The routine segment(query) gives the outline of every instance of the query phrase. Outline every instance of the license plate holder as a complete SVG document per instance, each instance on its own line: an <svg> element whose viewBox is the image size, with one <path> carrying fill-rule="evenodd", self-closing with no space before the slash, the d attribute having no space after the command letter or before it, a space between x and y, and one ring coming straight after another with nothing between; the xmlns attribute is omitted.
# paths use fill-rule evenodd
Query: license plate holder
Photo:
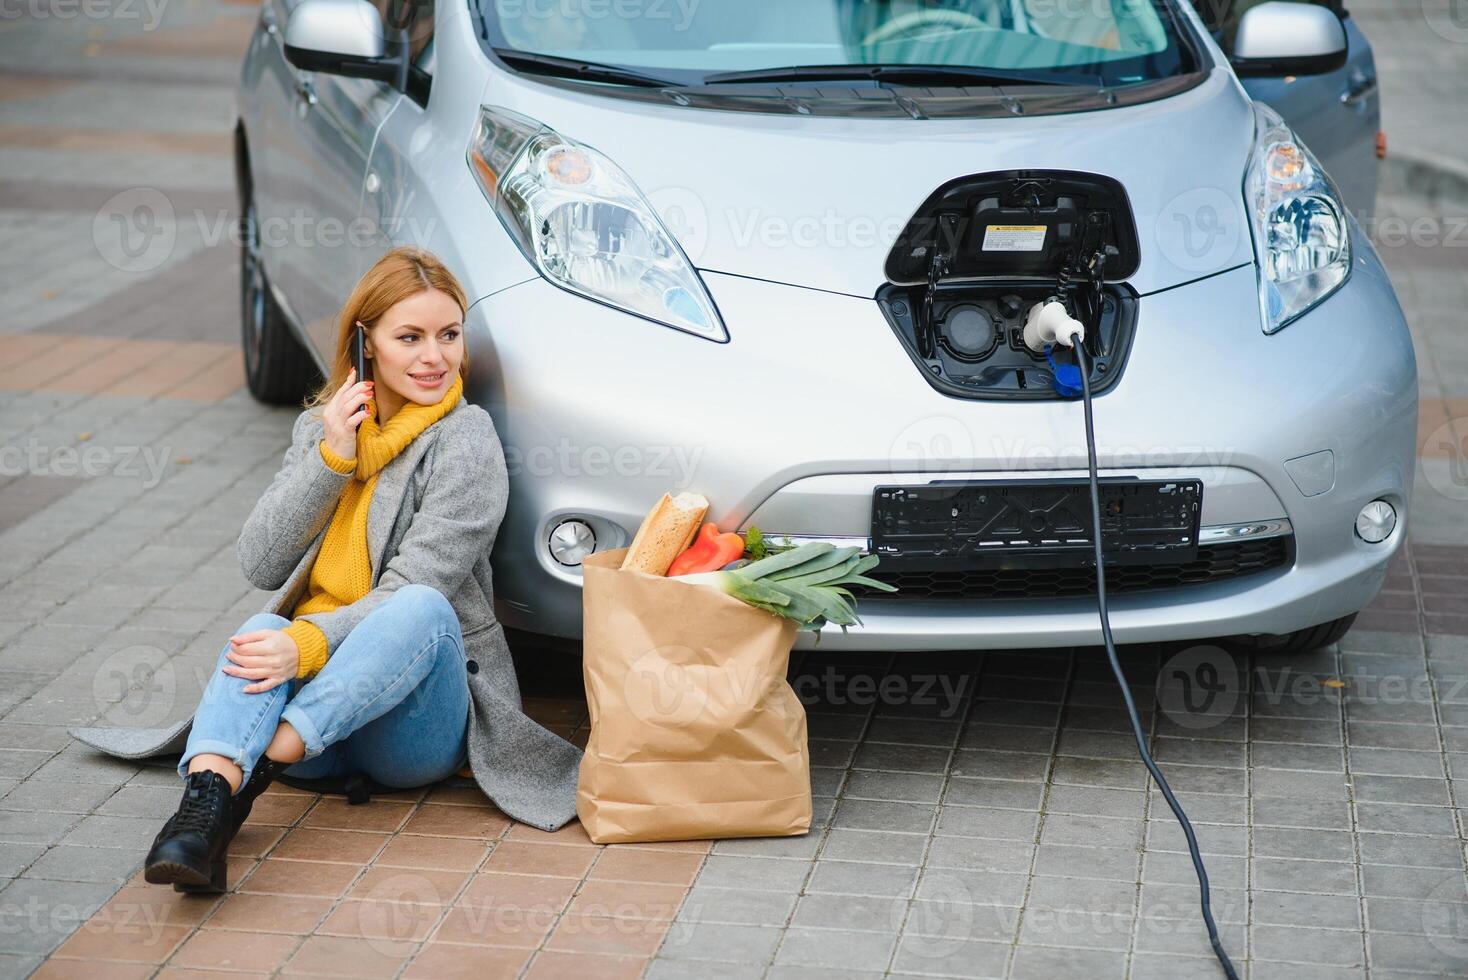
<svg viewBox="0 0 1468 980"><path fill-rule="evenodd" d="M871 537L873 553L881 557L883 566L909 570L1094 566L1089 483L1086 478L1056 478L1036 481L976 480L940 480L918 485L881 485L873 490ZM1107 564L1180 563L1196 559L1202 494L1201 480L1144 480L1128 476L1100 479L1103 553Z"/></svg>

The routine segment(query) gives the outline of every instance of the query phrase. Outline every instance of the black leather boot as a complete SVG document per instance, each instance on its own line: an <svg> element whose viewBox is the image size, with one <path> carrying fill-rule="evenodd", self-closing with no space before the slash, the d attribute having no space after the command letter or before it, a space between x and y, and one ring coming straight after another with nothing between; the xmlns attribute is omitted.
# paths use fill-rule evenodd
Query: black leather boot
<svg viewBox="0 0 1468 980"><path fill-rule="evenodd" d="M275 779L279 774L293 764L280 762L262 756L251 772L250 777L232 799L232 832L231 837L239 831L251 811L254 802Z"/></svg>
<svg viewBox="0 0 1468 980"><path fill-rule="evenodd" d="M172 883L177 892L220 893L226 890L226 853L233 836L231 787L223 775L209 770L189 774L178 810L166 823L155 839L145 861L145 881L158 884Z"/></svg>

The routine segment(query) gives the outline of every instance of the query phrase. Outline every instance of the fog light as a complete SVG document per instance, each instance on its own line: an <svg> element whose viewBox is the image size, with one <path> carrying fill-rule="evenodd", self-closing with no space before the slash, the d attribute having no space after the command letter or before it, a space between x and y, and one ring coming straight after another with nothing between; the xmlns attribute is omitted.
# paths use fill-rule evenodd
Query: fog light
<svg viewBox="0 0 1468 980"><path fill-rule="evenodd" d="M582 521L573 519L563 521L555 527L550 536L549 547L551 554L559 563L569 566L577 566L595 550L595 535L591 527Z"/></svg>
<svg viewBox="0 0 1468 980"><path fill-rule="evenodd" d="M1355 523L1356 533L1367 543L1380 543L1390 536L1397 524L1397 515L1394 507L1386 501L1378 499L1368 503L1360 512Z"/></svg>

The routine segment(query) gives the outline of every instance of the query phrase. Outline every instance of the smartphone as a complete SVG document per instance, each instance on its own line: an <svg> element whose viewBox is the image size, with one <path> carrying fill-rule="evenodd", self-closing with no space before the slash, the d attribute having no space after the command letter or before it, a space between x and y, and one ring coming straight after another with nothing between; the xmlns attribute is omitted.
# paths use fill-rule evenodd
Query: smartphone
<svg viewBox="0 0 1468 980"><path fill-rule="evenodd" d="M356 373L356 378L358 382L366 380L365 335L365 329L359 324L355 330L353 338L353 361ZM354 409L352 414L361 409L363 403L359 403Z"/></svg>

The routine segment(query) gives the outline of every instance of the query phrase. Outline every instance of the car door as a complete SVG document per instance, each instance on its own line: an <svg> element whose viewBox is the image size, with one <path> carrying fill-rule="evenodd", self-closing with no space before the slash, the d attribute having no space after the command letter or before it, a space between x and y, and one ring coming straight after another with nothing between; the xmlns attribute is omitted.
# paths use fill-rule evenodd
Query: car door
<svg viewBox="0 0 1468 980"><path fill-rule="evenodd" d="M416 16L410 27L410 64L406 94L383 125L370 159L367 183L362 206L364 215L377 230L377 248L381 251L399 244L427 247L441 216L422 210L431 203L427 195L415 194L416 186L433 163L455 158L440 151L428 114L428 102L436 69L434 35L435 0L415 0Z"/></svg>
<svg viewBox="0 0 1468 980"><path fill-rule="evenodd" d="M1342 17L1348 41L1348 56L1342 68L1313 76L1247 77L1240 80L1251 97L1276 108L1335 179L1349 209L1358 215L1374 213L1378 179L1377 136L1381 124L1376 70L1371 45L1339 0L1295 0L1326 6ZM1226 54L1232 55L1232 45L1242 13L1265 0L1193 0Z"/></svg>
<svg viewBox="0 0 1468 980"><path fill-rule="evenodd" d="M322 356L329 358L333 343L334 318L364 268L364 258L374 250L373 235L365 232L360 210L364 179L375 135L402 94L383 82L299 70L286 61L283 50L285 27L281 26L270 34L275 50L269 54L261 76L263 138L254 149L261 242L268 275L285 300L283 306ZM277 25L286 25L297 0L265 0ZM380 12L385 10L386 0L377 0Z"/></svg>

